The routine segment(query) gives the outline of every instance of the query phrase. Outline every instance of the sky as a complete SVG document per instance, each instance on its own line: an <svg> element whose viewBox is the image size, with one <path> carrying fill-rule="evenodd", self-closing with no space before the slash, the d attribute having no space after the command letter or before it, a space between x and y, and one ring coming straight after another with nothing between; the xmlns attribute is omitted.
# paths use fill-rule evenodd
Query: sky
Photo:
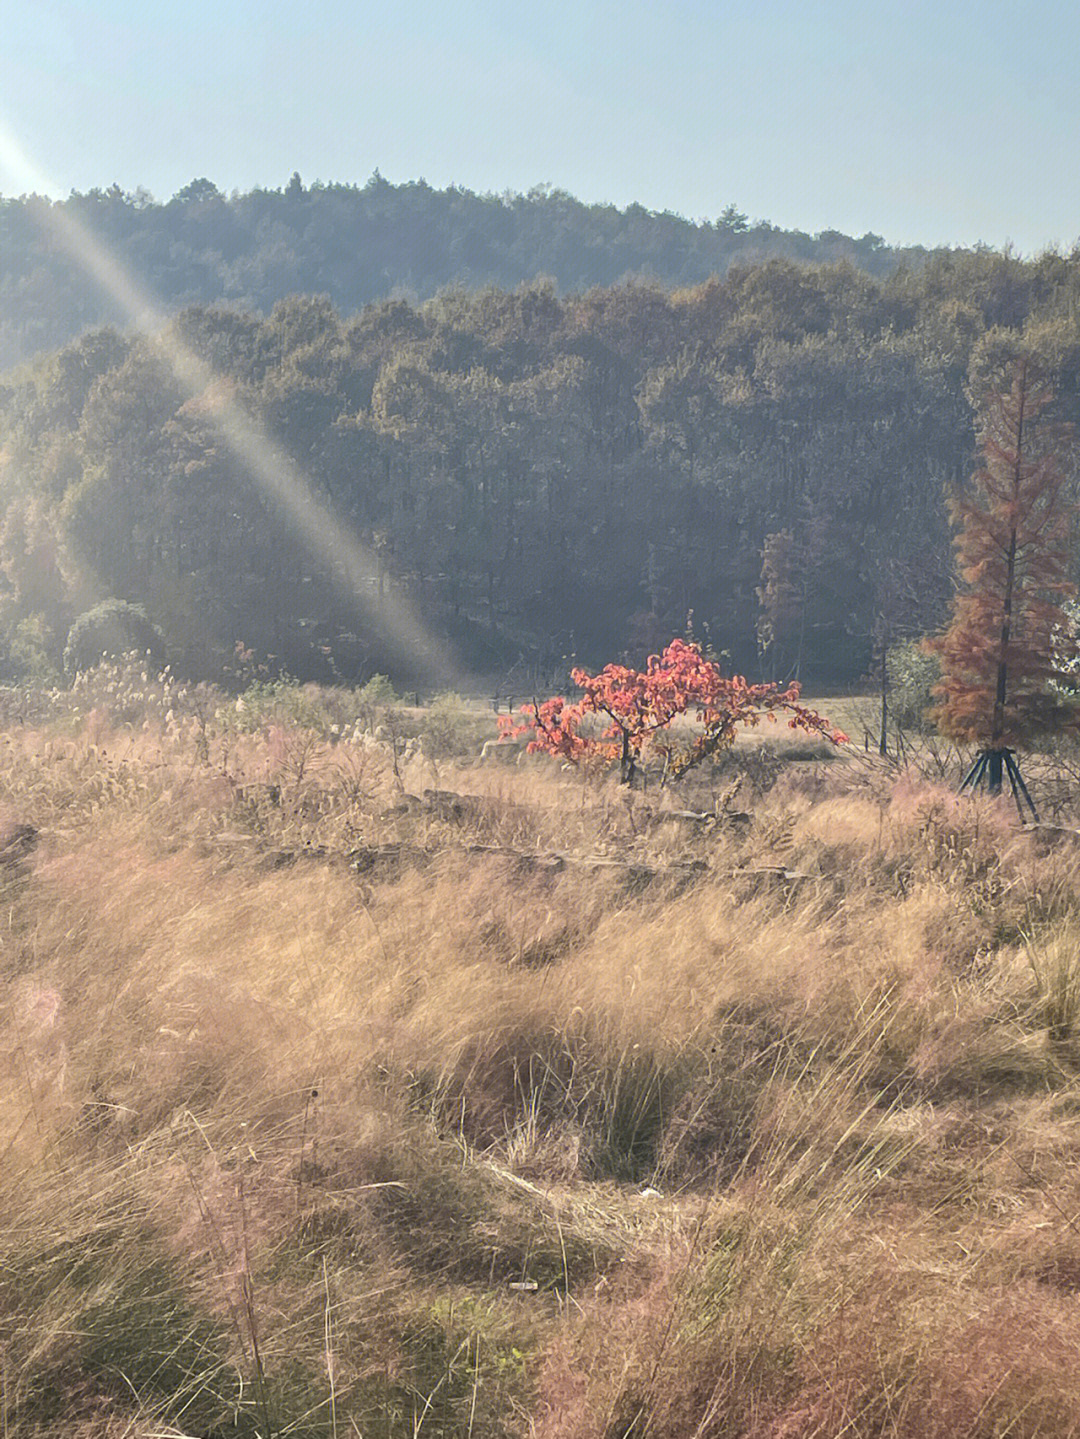
<svg viewBox="0 0 1080 1439"><path fill-rule="evenodd" d="M0 0L0 195L46 189L55 196L115 183L166 199L198 175L226 190L282 186L296 170L306 182L364 182L376 169L394 183L415 179L494 193L552 183L582 199L674 211L691 219L716 218L727 205L786 228L880 234L893 244L1011 244L1025 254L1080 240L1080 6L1069 0L860 0L617 0L542 0L520 5L508 0L306 0L186 0L183 5L152 0Z"/></svg>

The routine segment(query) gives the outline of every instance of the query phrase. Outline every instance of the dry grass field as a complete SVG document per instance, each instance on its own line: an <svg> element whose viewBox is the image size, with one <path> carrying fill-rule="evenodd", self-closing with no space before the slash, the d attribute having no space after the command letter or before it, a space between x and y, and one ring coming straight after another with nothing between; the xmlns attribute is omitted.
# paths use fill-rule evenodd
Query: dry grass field
<svg viewBox="0 0 1080 1439"><path fill-rule="evenodd" d="M3 697L0 948L0 1436L119 1436L620 1439L965 1439L1080 1434L1080 854L1067 771L1059 771L1054 828L1023 831L1006 802L957 800L954 780L852 754L829 762L773 732L675 790L631 793L544 764L478 765L472 756L492 721L442 707L375 716L428 741L408 758L352 734L350 696L270 688L246 703L115 673L66 696Z"/></svg>

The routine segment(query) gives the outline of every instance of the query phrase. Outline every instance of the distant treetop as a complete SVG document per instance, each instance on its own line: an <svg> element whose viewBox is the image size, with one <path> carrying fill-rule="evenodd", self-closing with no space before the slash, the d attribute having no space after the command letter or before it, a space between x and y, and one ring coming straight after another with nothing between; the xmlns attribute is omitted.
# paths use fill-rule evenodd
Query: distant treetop
<svg viewBox="0 0 1080 1439"><path fill-rule="evenodd" d="M927 260L927 250L889 248L877 234L856 238L832 230L815 236L753 220L729 203L714 220L692 221L673 213L582 202L558 187L538 184L525 193L479 194L455 185L439 190L420 180L394 185L376 170L365 184L305 183L296 171L282 189L259 189L225 196L207 176L194 178L165 203L140 190L129 194L116 185L52 202L38 197L0 198L0 371L67 342L94 326L126 322L105 297L89 286L62 248L50 242L42 211L70 209L167 311L193 304L227 304L268 314L279 300L293 293L324 293L346 315L373 301L402 296L421 303L449 285L513 287L547 275L562 295L641 278L672 288L696 285L733 267L783 259L805 264L845 261L880 279L904 264L915 268Z"/></svg>
<svg viewBox="0 0 1080 1439"><path fill-rule="evenodd" d="M193 180L179 190L173 197L173 203L186 204L221 198L221 193L216 185L204 176Z"/></svg>

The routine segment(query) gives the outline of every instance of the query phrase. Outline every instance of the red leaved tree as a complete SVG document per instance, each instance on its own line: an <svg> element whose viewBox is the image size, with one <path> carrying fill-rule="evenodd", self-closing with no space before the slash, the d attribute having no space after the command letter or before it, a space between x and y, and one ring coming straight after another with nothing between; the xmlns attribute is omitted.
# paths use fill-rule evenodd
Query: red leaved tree
<svg viewBox="0 0 1080 1439"><path fill-rule="evenodd" d="M818 734L837 744L847 739L822 716L802 706L797 682L783 688L775 684L752 685L740 676L724 676L715 662L705 657L698 645L675 638L660 655L651 655L643 671L611 663L594 676L582 669L572 670L573 683L583 692L573 703L560 696L521 709L519 719L505 717L499 722L505 737L530 735L528 750L559 756L573 763L619 764L621 781L629 784L648 745L663 744L666 779L678 778L700 762L733 744L739 726L750 727L786 711L790 727ZM688 717L685 733L673 733L670 728L679 717Z"/></svg>
<svg viewBox="0 0 1080 1439"><path fill-rule="evenodd" d="M1072 456L1073 431L1047 414L1053 393L1038 382L1030 362L1021 358L1011 366L1008 388L988 396L977 425L982 461L967 493L953 500L950 513L959 530L955 543L962 587L954 599L952 624L931 646L940 658L942 674L933 715L940 729L952 738L975 743L992 756L990 788L1001 790L1001 755L1059 722L1067 713L1066 689L1072 688L1059 638L1070 628L1061 603L1076 591L1068 576L1068 544L1074 510L1065 493L1066 472Z"/></svg>

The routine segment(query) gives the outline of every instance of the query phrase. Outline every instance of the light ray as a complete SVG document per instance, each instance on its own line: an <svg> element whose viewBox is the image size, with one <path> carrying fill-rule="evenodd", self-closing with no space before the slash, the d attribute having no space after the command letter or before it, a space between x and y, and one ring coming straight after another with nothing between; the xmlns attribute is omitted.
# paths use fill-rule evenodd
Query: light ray
<svg viewBox="0 0 1080 1439"><path fill-rule="evenodd" d="M376 559L332 510L316 496L296 463L232 398L225 394L211 416L228 451L247 471L265 495L283 513L308 549L325 565L340 588L414 665L419 661L433 686L444 686L455 681L455 670L444 649L431 635L413 605L401 594L376 602L372 594L379 570ZM210 366L166 331L170 318L125 268L75 216L61 205L50 203L41 206L41 223L47 224L70 257L122 310L129 324L159 347L179 385L190 399L204 394L216 378ZM0 115L0 167L35 194L55 194L55 187L34 163Z"/></svg>

